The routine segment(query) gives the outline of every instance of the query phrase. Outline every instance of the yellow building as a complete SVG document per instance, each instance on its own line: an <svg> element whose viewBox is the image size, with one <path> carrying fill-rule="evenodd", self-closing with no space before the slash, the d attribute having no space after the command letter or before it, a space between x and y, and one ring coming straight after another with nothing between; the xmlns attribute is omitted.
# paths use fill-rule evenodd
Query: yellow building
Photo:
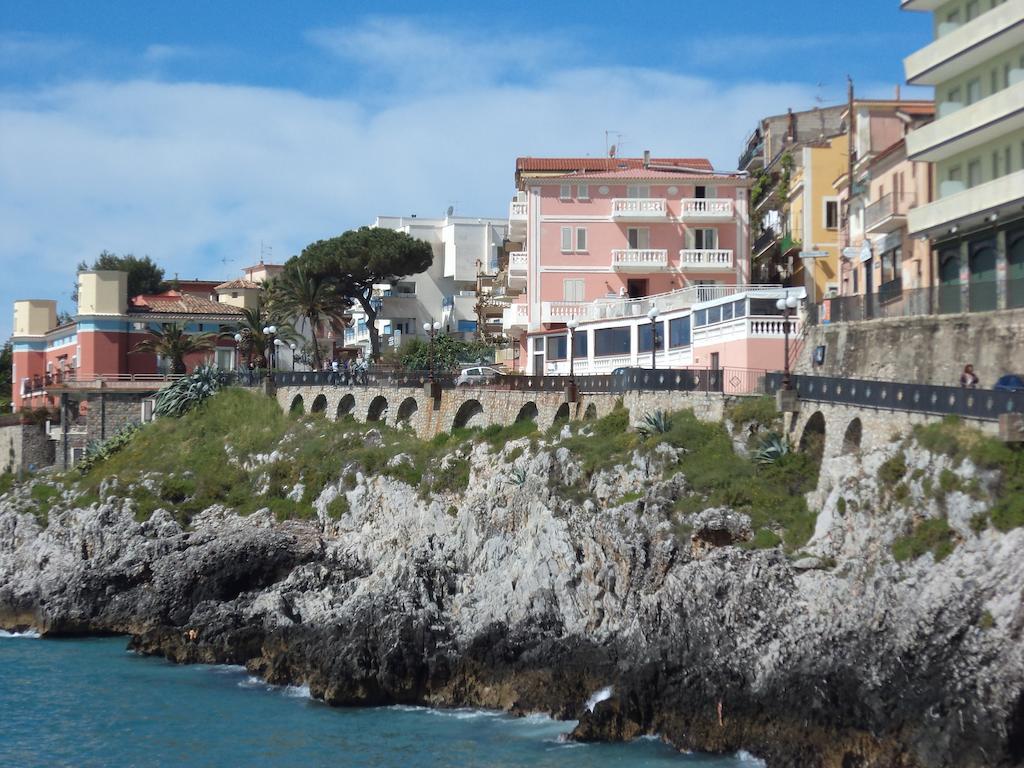
<svg viewBox="0 0 1024 768"><path fill-rule="evenodd" d="M796 249L798 258L792 281L792 285L803 285L807 291L808 301L819 303L823 297L839 294L840 218L839 200L834 186L835 180L848 171L849 155L849 141L845 133L794 149L789 174L788 205L785 213L786 229L791 248Z"/></svg>

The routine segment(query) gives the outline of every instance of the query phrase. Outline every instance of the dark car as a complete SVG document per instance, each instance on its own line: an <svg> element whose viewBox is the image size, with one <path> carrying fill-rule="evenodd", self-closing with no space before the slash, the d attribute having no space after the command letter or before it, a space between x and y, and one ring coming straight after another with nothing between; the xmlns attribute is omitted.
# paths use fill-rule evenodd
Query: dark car
<svg viewBox="0 0 1024 768"><path fill-rule="evenodd" d="M1024 392L1024 376L1016 374L1008 374L1000 377L995 384L993 388L995 390L1018 392Z"/></svg>

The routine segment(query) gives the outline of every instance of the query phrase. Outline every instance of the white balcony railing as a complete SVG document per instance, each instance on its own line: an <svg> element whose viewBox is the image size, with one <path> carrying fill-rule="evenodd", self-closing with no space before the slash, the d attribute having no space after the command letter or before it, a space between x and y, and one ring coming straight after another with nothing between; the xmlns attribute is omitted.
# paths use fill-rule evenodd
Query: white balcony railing
<svg viewBox="0 0 1024 768"><path fill-rule="evenodd" d="M773 338L783 339L785 335L785 320L779 315L769 317L746 317L694 328L692 334L693 343L698 346L713 343L719 343L750 338ZM789 319L789 334L791 338L798 337L800 333L800 320L794 316Z"/></svg>
<svg viewBox="0 0 1024 768"><path fill-rule="evenodd" d="M665 199L655 198L617 198L612 200L612 217L627 219L660 219L667 217L667 207Z"/></svg>
<svg viewBox="0 0 1024 768"><path fill-rule="evenodd" d="M574 318L582 320L586 314L588 309L592 306L589 302L542 302L541 309L541 323L565 323Z"/></svg>
<svg viewBox="0 0 1024 768"><path fill-rule="evenodd" d="M510 220L524 220L527 218L528 210L528 203L526 202L513 201L510 203L509 216Z"/></svg>
<svg viewBox="0 0 1024 768"><path fill-rule="evenodd" d="M693 198L682 200L681 214L683 218L718 219L727 219L733 217L733 200L728 198Z"/></svg>
<svg viewBox="0 0 1024 768"><path fill-rule="evenodd" d="M611 251L613 269L620 271L637 271L641 272L652 271L658 271L666 269L668 265L668 253L666 249L615 249Z"/></svg>
<svg viewBox="0 0 1024 768"><path fill-rule="evenodd" d="M525 278L528 270L528 253L524 251L517 251L509 253L509 261L508 266L509 274L512 276Z"/></svg>
<svg viewBox="0 0 1024 768"><path fill-rule="evenodd" d="M528 325L529 315L529 310L527 304L512 304L503 310L501 322L505 329L521 328L525 329Z"/></svg>
<svg viewBox="0 0 1024 768"><path fill-rule="evenodd" d="M729 249L684 249L679 252L680 260L680 268L687 270L730 270L733 266L733 251Z"/></svg>

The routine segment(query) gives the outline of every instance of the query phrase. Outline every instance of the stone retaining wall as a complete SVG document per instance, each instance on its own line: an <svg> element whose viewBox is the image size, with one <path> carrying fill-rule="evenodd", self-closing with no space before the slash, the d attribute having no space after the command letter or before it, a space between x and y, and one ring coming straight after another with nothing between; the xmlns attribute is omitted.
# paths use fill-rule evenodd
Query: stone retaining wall
<svg viewBox="0 0 1024 768"><path fill-rule="evenodd" d="M25 425L17 424L0 427L0 473L24 471L33 471L54 464L54 444L48 439L44 425Z"/></svg>

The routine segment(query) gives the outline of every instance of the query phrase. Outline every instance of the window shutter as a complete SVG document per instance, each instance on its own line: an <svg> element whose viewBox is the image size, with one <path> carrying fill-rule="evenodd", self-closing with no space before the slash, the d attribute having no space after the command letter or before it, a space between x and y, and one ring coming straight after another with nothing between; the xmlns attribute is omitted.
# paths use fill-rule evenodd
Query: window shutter
<svg viewBox="0 0 1024 768"><path fill-rule="evenodd" d="M576 250L581 251L587 251L587 232L586 228L581 227L576 229Z"/></svg>
<svg viewBox="0 0 1024 768"><path fill-rule="evenodd" d="M572 250L572 229L569 227L561 227L561 249L564 253Z"/></svg>

